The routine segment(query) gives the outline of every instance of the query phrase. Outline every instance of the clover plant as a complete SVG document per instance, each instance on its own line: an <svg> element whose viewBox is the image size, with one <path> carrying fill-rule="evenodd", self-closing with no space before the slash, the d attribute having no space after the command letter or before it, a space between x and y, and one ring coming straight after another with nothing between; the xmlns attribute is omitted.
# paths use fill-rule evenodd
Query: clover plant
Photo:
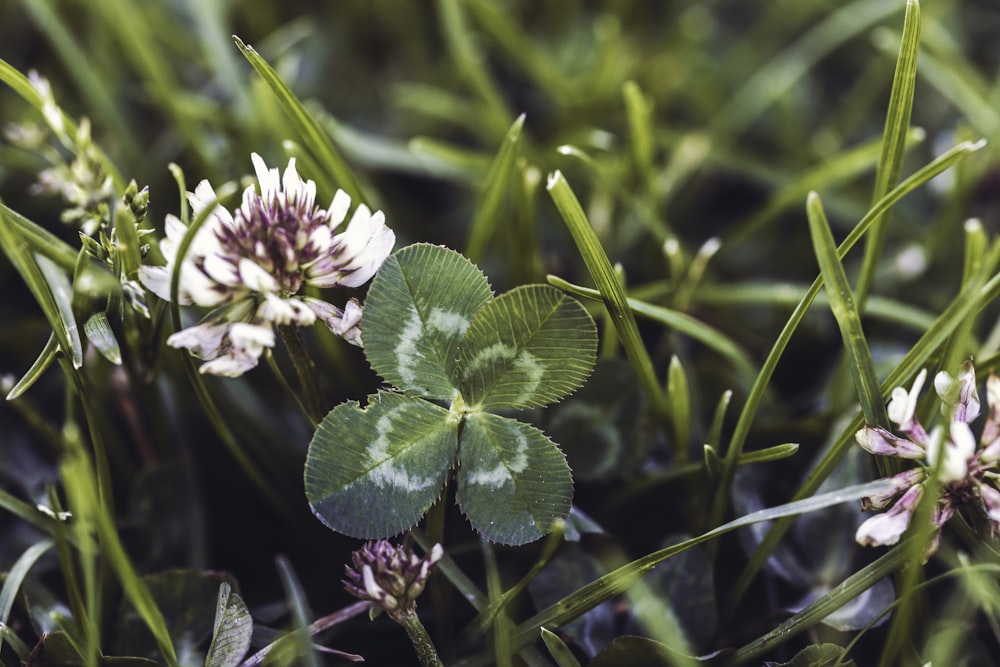
<svg viewBox="0 0 1000 667"><path fill-rule="evenodd" d="M364 407L353 401L340 404L322 420L310 444L305 470L305 491L315 515L330 528L357 538L382 539L413 527L439 497L453 469L457 485L457 502L476 530L493 542L524 544L547 534L553 522L568 515L572 496L572 477L563 453L541 430L496 412L545 406L570 394L584 382L595 362L597 338L594 322L577 300L548 285L522 285L496 298L480 270L456 251L428 244L414 244L391 255L375 278L366 297L362 335L366 355L373 369L394 387L369 396Z"/></svg>

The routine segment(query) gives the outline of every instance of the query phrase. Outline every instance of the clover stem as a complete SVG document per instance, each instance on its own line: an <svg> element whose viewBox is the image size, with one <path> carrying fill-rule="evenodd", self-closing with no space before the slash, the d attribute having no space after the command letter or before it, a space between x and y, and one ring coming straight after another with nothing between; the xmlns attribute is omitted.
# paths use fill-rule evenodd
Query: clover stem
<svg viewBox="0 0 1000 667"><path fill-rule="evenodd" d="M298 328L293 325L278 325L277 327L294 366L300 383L303 394L302 401L315 423L323 418L324 404L314 363L310 355Z"/></svg>
<svg viewBox="0 0 1000 667"><path fill-rule="evenodd" d="M404 627L417 654L422 667L444 667L438 655L432 640L415 612L398 615L394 618Z"/></svg>

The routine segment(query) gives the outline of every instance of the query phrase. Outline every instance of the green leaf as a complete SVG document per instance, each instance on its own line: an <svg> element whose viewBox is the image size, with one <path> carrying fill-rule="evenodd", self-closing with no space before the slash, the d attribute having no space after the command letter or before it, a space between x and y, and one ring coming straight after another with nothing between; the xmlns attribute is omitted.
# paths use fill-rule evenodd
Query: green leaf
<svg viewBox="0 0 1000 667"><path fill-rule="evenodd" d="M253 47L244 43L240 38L234 35L233 38L240 51L270 88L290 120L292 129L297 133L300 145L309 146L324 169L326 177L345 191L356 201L363 200L361 190L351 169L344 160L328 135L265 59L259 55Z"/></svg>
<svg viewBox="0 0 1000 667"><path fill-rule="evenodd" d="M501 207L509 197L510 183L516 159L520 153L521 143L521 133L525 118L524 113L513 122L507 133L484 181L486 185L482 193L477 212L472 224L466 252L471 262L479 262L485 253L487 245L495 235L500 222Z"/></svg>
<svg viewBox="0 0 1000 667"><path fill-rule="evenodd" d="M438 400L450 400L456 395L455 366L459 347L475 313L492 298L492 291L484 275L462 255L447 248L426 244L414 244L395 253L382 265L369 290L365 303L363 336L366 356L375 371L391 384L408 392Z"/></svg>
<svg viewBox="0 0 1000 667"><path fill-rule="evenodd" d="M851 372L865 419L868 424L888 427L889 425L871 354L864 333L856 302L845 272L838 255L836 245L818 194L812 191L807 200L807 216L815 253L825 282L831 310L838 324L848 357Z"/></svg>
<svg viewBox="0 0 1000 667"><path fill-rule="evenodd" d="M539 407L561 399L579 387L590 373L596 358L597 338L596 327L588 313L575 299L548 285L529 285L516 288L485 305L474 317L462 345L458 365L462 394L468 404L486 408L516 408Z"/></svg>
<svg viewBox="0 0 1000 667"><path fill-rule="evenodd" d="M674 667L678 662L686 657L660 642L644 637L626 635L617 638L590 663L591 667L612 667L620 665L628 665L632 667Z"/></svg>
<svg viewBox="0 0 1000 667"><path fill-rule="evenodd" d="M212 638L205 663L206 667L236 667L249 650L253 628L252 618L246 605L240 596L233 592L230 583L224 582L220 585Z"/></svg>
<svg viewBox="0 0 1000 667"><path fill-rule="evenodd" d="M581 667L580 663L576 659L572 652L560 638L555 634L543 627L540 631L542 639L551 656L559 667Z"/></svg>
<svg viewBox="0 0 1000 667"><path fill-rule="evenodd" d="M32 365L10 390L6 397L7 400L13 400L24 394L44 373L56 359L61 350L54 333L49 336L44 348Z"/></svg>
<svg viewBox="0 0 1000 667"><path fill-rule="evenodd" d="M844 649L837 645L829 643L807 646L800 651L788 662L776 662L768 661L764 662L765 667L833 667L837 664L841 667L856 667L854 660L842 661Z"/></svg>
<svg viewBox="0 0 1000 667"><path fill-rule="evenodd" d="M323 523L334 530L361 539L386 538L414 526L437 498L455 459L457 426L444 409L425 401L389 392L380 392L370 398L364 410L352 401L339 405L322 420L310 444L305 467L305 488L312 510Z"/></svg>
<svg viewBox="0 0 1000 667"><path fill-rule="evenodd" d="M84 324L84 332L87 338L100 353L103 357L113 364L122 365L122 357L120 348L105 312L98 312L90 316Z"/></svg>
<svg viewBox="0 0 1000 667"><path fill-rule="evenodd" d="M534 541L550 531L553 522L568 516L572 495L572 477L564 456L557 446L540 431L524 423L487 413L473 413L466 418L460 440L457 501L475 528L491 541L516 545Z"/></svg>

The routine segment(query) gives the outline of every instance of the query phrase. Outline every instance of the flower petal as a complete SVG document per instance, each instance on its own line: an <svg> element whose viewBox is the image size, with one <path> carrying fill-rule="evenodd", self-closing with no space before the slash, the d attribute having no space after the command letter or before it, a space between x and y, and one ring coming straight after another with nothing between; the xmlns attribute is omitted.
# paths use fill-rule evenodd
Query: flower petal
<svg viewBox="0 0 1000 667"><path fill-rule="evenodd" d="M900 437L881 427L866 426L856 433L855 439L862 448L873 454L887 456L894 456L906 459L920 459L925 457L926 452L923 446L908 439Z"/></svg>
<svg viewBox="0 0 1000 667"><path fill-rule="evenodd" d="M927 375L926 369L922 369L914 381L911 389L908 393L903 387L896 387L893 391L887 409L889 418L901 428L905 430L914 419L917 399Z"/></svg>
<svg viewBox="0 0 1000 667"><path fill-rule="evenodd" d="M924 470L918 466L897 474L887 479L893 485L884 492L863 497L861 500L862 510L874 509L879 510L885 509L900 493L918 483L924 478Z"/></svg>
<svg viewBox="0 0 1000 667"><path fill-rule="evenodd" d="M934 382L935 389L943 403L942 409L946 410L950 407L952 413L951 417L952 421L971 422L979 415L981 406L977 391L974 367L971 360L965 363L962 371L955 380L949 374L943 371L938 373L935 377Z"/></svg>
<svg viewBox="0 0 1000 667"><path fill-rule="evenodd" d="M859 544L867 546L896 544L908 527L914 510L922 492L922 486L914 485L897 501L889 511L871 517L861 524L856 531L856 540Z"/></svg>

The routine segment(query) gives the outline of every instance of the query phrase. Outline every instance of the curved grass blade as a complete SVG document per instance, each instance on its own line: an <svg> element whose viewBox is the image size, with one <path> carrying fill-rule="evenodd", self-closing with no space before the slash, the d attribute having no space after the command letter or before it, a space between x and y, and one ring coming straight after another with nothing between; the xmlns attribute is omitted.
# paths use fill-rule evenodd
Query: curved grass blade
<svg viewBox="0 0 1000 667"><path fill-rule="evenodd" d="M744 526L785 517L792 517L811 512L840 503L854 501L871 494L887 490L891 484L883 479L868 483L846 487L836 491L751 513L716 528L701 535L654 552L626 564L588 584L554 604L542 610L516 627L513 644L515 649L535 640L540 627L554 628L569 622L605 601L626 591L629 587L648 573L658 564L679 553Z"/></svg>
<svg viewBox="0 0 1000 667"><path fill-rule="evenodd" d="M10 261L27 285L53 330L60 347L68 356L75 368L81 368L83 352L78 328L71 308L71 291L68 279L62 268L43 256L36 256L27 248L25 243L7 217L5 207L0 212L0 245Z"/></svg>
<svg viewBox="0 0 1000 667"><path fill-rule="evenodd" d="M485 187L471 225L469 238L465 253L471 262L478 263L482 261L487 245L496 233L503 204L510 189L511 176L515 171L515 162L521 150L521 133L526 116L522 114L513 123L507 133L485 179Z"/></svg>
<svg viewBox="0 0 1000 667"><path fill-rule="evenodd" d="M622 344L654 412L664 426L669 422L670 405L657 377L653 364L639 334L638 327L623 288L601 244L589 222L578 200L563 175L558 170L549 176L547 189L568 228L606 307L611 315Z"/></svg>
<svg viewBox="0 0 1000 667"><path fill-rule="evenodd" d="M719 353L735 368L741 379L749 383L757 376L757 372L749 356L734 342L724 334L691 316L681 312L633 298L627 298L626 303L629 309L636 314L660 323L694 339ZM601 291L576 285L556 276L549 275L546 280L553 286L580 297L595 300L601 300Z"/></svg>
<svg viewBox="0 0 1000 667"><path fill-rule="evenodd" d="M909 131L916 79L916 69L920 32L920 10L918 0L907 0L902 39L896 66L883 135L882 149L876 172L876 179L872 202L877 202L899 181L906 145L906 137ZM866 243L864 257L856 289L857 302L863 305L872 286L885 238L891 208L874 220Z"/></svg>
<svg viewBox="0 0 1000 667"><path fill-rule="evenodd" d="M32 365L11 389L6 396L6 400L13 400L23 395L44 373L56 359L61 350L54 333L49 335L49 337L42 351Z"/></svg>
<svg viewBox="0 0 1000 667"><path fill-rule="evenodd" d="M819 276L790 316L765 360L743 407L732 435L726 457L739 457L741 453L757 410L763 398L768 384L793 334L823 285L823 277ZM841 260L869 228L874 220L907 194L984 146L984 142L961 142L912 175L890 191L861 220L838 247L837 256ZM758 548L731 593L729 608L733 608L744 592L750 581L766 560L790 522L778 522ZM824 469L813 485L804 485L797 497L802 498L815 491L832 469L832 461L839 460L850 440L844 439L839 447L831 451L831 465ZM728 495L731 480L723 480L716 495ZM716 498L716 517L722 517L727 502ZM958 307L954 302L946 312ZM860 426L860 419L851 434Z"/></svg>
<svg viewBox="0 0 1000 667"><path fill-rule="evenodd" d="M0 625L6 625L18 592L25 578L37 560L49 550L54 544L51 540L45 539L34 544L24 551L6 574L3 586L0 590ZM0 647L2 647L3 638L0 634Z"/></svg>
<svg viewBox="0 0 1000 667"><path fill-rule="evenodd" d="M857 305L845 272L838 256L836 245L818 194L814 192L807 198L807 215L814 248L824 280L832 311L838 324L848 357L849 368L854 381L866 423L889 428L889 423L876 376L874 364L864 333Z"/></svg>
<svg viewBox="0 0 1000 667"><path fill-rule="evenodd" d="M299 137L299 145L311 147L319 163L323 166L327 180L325 184L331 193L338 187L346 192L356 201L364 201L363 193L351 169L343 159L327 133L322 128L312 117L299 100L265 59L237 36L232 35L236 45L247 60L271 89Z"/></svg>

